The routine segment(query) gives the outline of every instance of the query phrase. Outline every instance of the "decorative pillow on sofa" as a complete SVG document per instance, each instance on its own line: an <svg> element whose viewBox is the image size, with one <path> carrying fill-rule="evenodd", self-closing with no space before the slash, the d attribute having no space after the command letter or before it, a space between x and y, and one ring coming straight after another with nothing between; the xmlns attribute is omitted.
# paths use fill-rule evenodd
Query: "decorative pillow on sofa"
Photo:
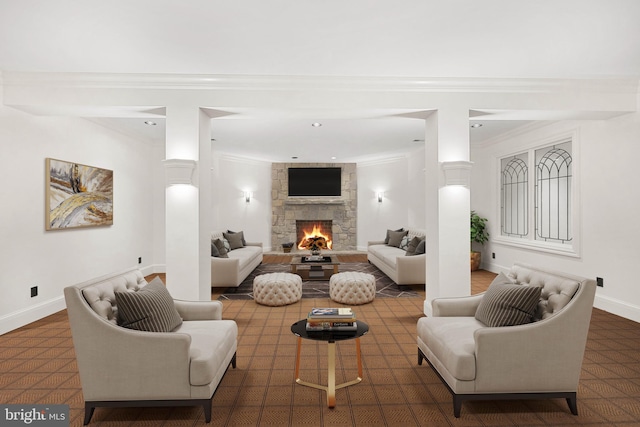
<svg viewBox="0 0 640 427"><path fill-rule="evenodd" d="M388 230L389 238L388 243L387 243L389 246L400 247L403 237L405 237L408 233L408 231L396 231Z"/></svg>
<svg viewBox="0 0 640 427"><path fill-rule="evenodd" d="M425 254L426 248L425 250L425 246L426 244L425 239L422 239L417 246L413 254L414 255L420 255Z"/></svg>
<svg viewBox="0 0 640 427"><path fill-rule="evenodd" d="M217 247L212 240L211 243L211 256L214 257L220 257L220 253Z"/></svg>
<svg viewBox="0 0 640 427"><path fill-rule="evenodd" d="M504 276L508 282L501 278L501 282L492 283L484 294L475 314L476 319L486 325L492 327L521 325L532 322L541 294L541 288L539 287L511 284L510 280Z"/></svg>
<svg viewBox="0 0 640 427"><path fill-rule="evenodd" d="M124 327L141 331L158 332L170 332L182 324L182 319L176 309L172 298L162 281L157 276L156 278L136 292L115 292L116 304L118 311L118 324Z"/></svg>
<svg viewBox="0 0 640 427"><path fill-rule="evenodd" d="M225 232L223 234L224 238L228 241L230 246L230 250L241 248L244 246L243 241L243 234L242 232L236 233L229 233Z"/></svg>
<svg viewBox="0 0 640 427"><path fill-rule="evenodd" d="M217 249L219 254L219 257L224 258L228 258L227 250L226 249L224 243L221 239L214 239L213 242Z"/></svg>
<svg viewBox="0 0 640 427"><path fill-rule="evenodd" d="M409 243L407 248L406 251L405 256L410 256L417 255L416 250L420 242L424 241L425 240L418 237L413 237ZM424 244L423 246L423 254L424 252Z"/></svg>
<svg viewBox="0 0 640 427"><path fill-rule="evenodd" d="M399 248L406 251L409 245L409 237L404 235L399 246Z"/></svg>
<svg viewBox="0 0 640 427"><path fill-rule="evenodd" d="M388 228L386 235L385 240L384 238L384 243L387 244L389 243L390 235L390 233L394 232L394 230L389 230ZM398 228L400 229L395 230L395 232L402 232L405 230L402 228Z"/></svg>
<svg viewBox="0 0 640 427"><path fill-rule="evenodd" d="M227 230L227 233L232 234L239 234L241 235L242 245L245 246L246 246L246 241L244 236L243 231L235 232L231 230Z"/></svg>

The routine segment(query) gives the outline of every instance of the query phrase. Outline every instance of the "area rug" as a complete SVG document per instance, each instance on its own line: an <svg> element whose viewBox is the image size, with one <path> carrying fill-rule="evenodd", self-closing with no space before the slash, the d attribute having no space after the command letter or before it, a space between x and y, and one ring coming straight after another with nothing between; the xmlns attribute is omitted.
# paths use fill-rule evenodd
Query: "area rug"
<svg viewBox="0 0 640 427"><path fill-rule="evenodd" d="M339 267L340 272L351 271L361 272L371 274L376 278L376 298L418 297L420 295L409 286L398 285L376 267L368 263L341 263ZM253 279L257 276L263 274L277 272L290 272L290 266L286 264L261 264L237 287L227 288L218 300L230 300L253 299ZM329 298L329 281L313 281L303 281L303 291L302 298Z"/></svg>

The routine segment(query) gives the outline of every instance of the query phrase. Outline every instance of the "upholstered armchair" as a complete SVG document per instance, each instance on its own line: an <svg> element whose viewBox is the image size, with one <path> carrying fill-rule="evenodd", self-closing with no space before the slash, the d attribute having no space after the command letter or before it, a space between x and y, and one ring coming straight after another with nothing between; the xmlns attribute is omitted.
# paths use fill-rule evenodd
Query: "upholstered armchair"
<svg viewBox="0 0 640 427"><path fill-rule="evenodd" d="M172 300L160 280L148 284L139 270L134 269L65 288L64 292L85 403L84 425L89 423L96 407L195 406L203 406L206 422L210 422L213 395L230 364L235 368L237 341L237 324L232 320L222 320L222 304L217 301L193 302ZM127 327L120 326L126 305L138 307L145 302L139 298L145 295L158 305L173 311L166 315L158 316L148 313L132 317L129 309L125 320ZM120 314L116 301L120 301Z"/></svg>
<svg viewBox="0 0 640 427"><path fill-rule="evenodd" d="M433 317L422 317L417 324L418 365L426 359L453 395L454 416L459 417L463 401L470 400L565 398L572 414L577 415L577 391L596 287L594 280L542 269L522 264L515 264L507 275L500 274L485 293L467 297L433 299Z"/></svg>

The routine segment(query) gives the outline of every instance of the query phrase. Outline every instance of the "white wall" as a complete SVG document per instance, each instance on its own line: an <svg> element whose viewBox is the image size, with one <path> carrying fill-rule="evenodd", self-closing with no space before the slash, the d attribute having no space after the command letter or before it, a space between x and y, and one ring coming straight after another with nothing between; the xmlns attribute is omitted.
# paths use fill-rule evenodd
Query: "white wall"
<svg viewBox="0 0 640 427"><path fill-rule="evenodd" d="M262 242L264 251L272 250L270 246L271 238L271 163L244 158L240 158L214 152L212 169L213 191L212 210L214 231L225 231L229 229L235 231L243 231L246 240L252 242ZM251 201L247 203L244 197L244 191L252 191ZM272 248L276 250L280 248Z"/></svg>
<svg viewBox="0 0 640 427"><path fill-rule="evenodd" d="M358 238L357 245L359 250L366 250L368 241L384 240L387 229L396 229L401 227L424 228L424 174L419 174L423 179L416 178L413 174L417 168L421 171L424 166L419 167L420 160L411 160L405 156L376 161L358 163L357 167L358 185ZM379 203L376 197L378 190L384 193L383 201ZM410 219L422 218L422 223L411 223ZM424 165L424 154L420 154L413 157L419 157ZM422 206L421 214L418 206Z"/></svg>
<svg viewBox="0 0 640 427"><path fill-rule="evenodd" d="M640 289L635 268L640 257L638 214L640 210L640 187L637 183L637 163L640 156L640 114L634 113L604 121L575 121L555 123L494 141L472 151L473 170L471 208L488 217L491 236L499 236L499 197L497 167L497 157L515 149L528 146L566 132L577 132L574 147L578 150L574 167L579 175L579 188L581 235L578 258L556 255L498 244L492 241L485 245L483 253L483 267L495 272L508 268L513 262L522 261L588 277L600 277L604 279L604 287L597 290L595 306L630 319L640 322ZM496 255L495 261L490 258L493 251Z"/></svg>
<svg viewBox="0 0 640 427"><path fill-rule="evenodd" d="M0 198L2 205L0 212L0 334L65 308L62 288L95 277L137 265L138 256L143 258L143 266L152 262L153 239L151 213L154 209L150 191L152 182L150 166L151 143L138 141L85 120L76 118L34 116L3 106L0 101L0 145L2 164L0 171ZM106 227L45 231L45 160L48 157L114 170L114 225ZM30 298L31 286L38 286L38 297Z"/></svg>

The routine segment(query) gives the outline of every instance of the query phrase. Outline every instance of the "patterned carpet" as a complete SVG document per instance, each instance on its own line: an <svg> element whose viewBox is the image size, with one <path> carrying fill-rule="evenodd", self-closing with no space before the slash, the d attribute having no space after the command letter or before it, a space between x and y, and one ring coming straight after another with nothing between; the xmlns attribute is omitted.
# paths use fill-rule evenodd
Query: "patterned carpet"
<svg viewBox="0 0 640 427"><path fill-rule="evenodd" d="M376 267L368 263L341 263L339 268L340 272L353 271L372 274L376 280L376 298L416 297L420 295L413 290L413 286L398 285ZM275 272L290 272L290 266L285 264L261 264L236 288L227 288L218 300L242 300L253 299L252 291L253 289L253 279L258 275ZM329 294L329 281L313 281L303 281L303 293L302 298L327 298Z"/></svg>

